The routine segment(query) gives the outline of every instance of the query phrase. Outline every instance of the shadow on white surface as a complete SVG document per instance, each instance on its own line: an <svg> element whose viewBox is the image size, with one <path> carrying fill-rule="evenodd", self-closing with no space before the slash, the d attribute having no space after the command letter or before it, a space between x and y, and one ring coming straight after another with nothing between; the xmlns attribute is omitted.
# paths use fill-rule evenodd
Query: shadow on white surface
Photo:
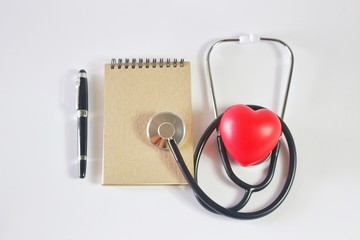
<svg viewBox="0 0 360 240"><path fill-rule="evenodd" d="M74 178L79 178L78 173L77 148L77 130L76 107L76 91L75 82L78 74L78 70L72 69L65 74L65 77L61 79L62 91L62 103L64 115L65 143L65 159L67 167L67 173L69 177Z"/></svg>
<svg viewBox="0 0 360 240"><path fill-rule="evenodd" d="M89 150L88 154L89 156L89 169L88 167L89 178L92 182L98 185L101 184L102 174L102 163L103 141L103 77L98 74L89 74L89 95L92 97L89 101L90 105L89 126L89 140L88 138ZM93 71L97 73L100 71ZM103 64L100 66L103 67Z"/></svg>

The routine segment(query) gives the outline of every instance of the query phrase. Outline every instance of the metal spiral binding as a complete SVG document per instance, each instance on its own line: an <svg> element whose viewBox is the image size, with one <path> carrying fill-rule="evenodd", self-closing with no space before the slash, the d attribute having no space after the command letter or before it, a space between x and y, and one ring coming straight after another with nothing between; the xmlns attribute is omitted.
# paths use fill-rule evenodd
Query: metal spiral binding
<svg viewBox="0 0 360 240"><path fill-rule="evenodd" d="M112 60L111 58L111 69L114 69L115 67L119 69L123 68L127 69L129 68L133 69L137 67L140 68L144 68L142 67L149 68L154 68L158 67L163 68L164 66L168 68L172 66L175 67L183 67L184 65L184 61L183 57L178 63L178 59L173 59L173 61L169 58L168 57L164 63L164 58L160 58L158 63L156 57L151 60L148 58L145 59L141 58L138 59L134 58L130 60L129 58L125 58L124 61L120 57L117 61L114 57Z"/></svg>

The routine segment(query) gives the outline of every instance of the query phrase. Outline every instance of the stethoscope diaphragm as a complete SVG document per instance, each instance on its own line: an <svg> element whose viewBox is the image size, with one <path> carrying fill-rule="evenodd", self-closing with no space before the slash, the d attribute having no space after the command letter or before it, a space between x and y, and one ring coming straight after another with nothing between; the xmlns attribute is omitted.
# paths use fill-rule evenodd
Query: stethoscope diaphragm
<svg viewBox="0 0 360 240"><path fill-rule="evenodd" d="M181 144L185 136L185 125L183 120L176 114L172 112L168 111L163 111L165 112L160 112L151 117L148 123L146 128L147 136L151 144L163 150L169 150L168 144L166 143L167 139L171 138L175 140L177 144Z"/></svg>

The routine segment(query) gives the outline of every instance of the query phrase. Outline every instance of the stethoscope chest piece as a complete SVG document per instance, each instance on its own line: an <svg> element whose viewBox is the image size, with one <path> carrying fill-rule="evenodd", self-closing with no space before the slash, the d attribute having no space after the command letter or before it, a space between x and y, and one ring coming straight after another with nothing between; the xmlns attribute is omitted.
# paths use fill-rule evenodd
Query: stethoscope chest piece
<svg viewBox="0 0 360 240"><path fill-rule="evenodd" d="M148 138L151 144L163 150L168 150L169 148L167 143L167 139L174 139L177 144L181 144L184 138L185 134L185 125L182 119L176 114L168 111L163 111L165 112L160 112L151 117L148 122L146 130Z"/></svg>

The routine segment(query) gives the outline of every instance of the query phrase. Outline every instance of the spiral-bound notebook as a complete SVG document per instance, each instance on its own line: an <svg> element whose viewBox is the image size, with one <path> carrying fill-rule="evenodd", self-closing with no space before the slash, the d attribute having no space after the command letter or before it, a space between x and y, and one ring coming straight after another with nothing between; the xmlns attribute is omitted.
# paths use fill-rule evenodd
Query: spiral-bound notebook
<svg viewBox="0 0 360 240"><path fill-rule="evenodd" d="M173 60L159 61L146 59L144 62L142 59L129 61L120 59L117 61L113 59L111 64L105 64L104 105L104 125L103 170L103 185L168 185L187 184L170 152L158 149L151 144L147 137L146 128L149 119L158 112L169 111L176 113L185 121L186 133L183 143L179 147L190 171L193 172L193 154L191 93L190 66L189 62Z"/></svg>

